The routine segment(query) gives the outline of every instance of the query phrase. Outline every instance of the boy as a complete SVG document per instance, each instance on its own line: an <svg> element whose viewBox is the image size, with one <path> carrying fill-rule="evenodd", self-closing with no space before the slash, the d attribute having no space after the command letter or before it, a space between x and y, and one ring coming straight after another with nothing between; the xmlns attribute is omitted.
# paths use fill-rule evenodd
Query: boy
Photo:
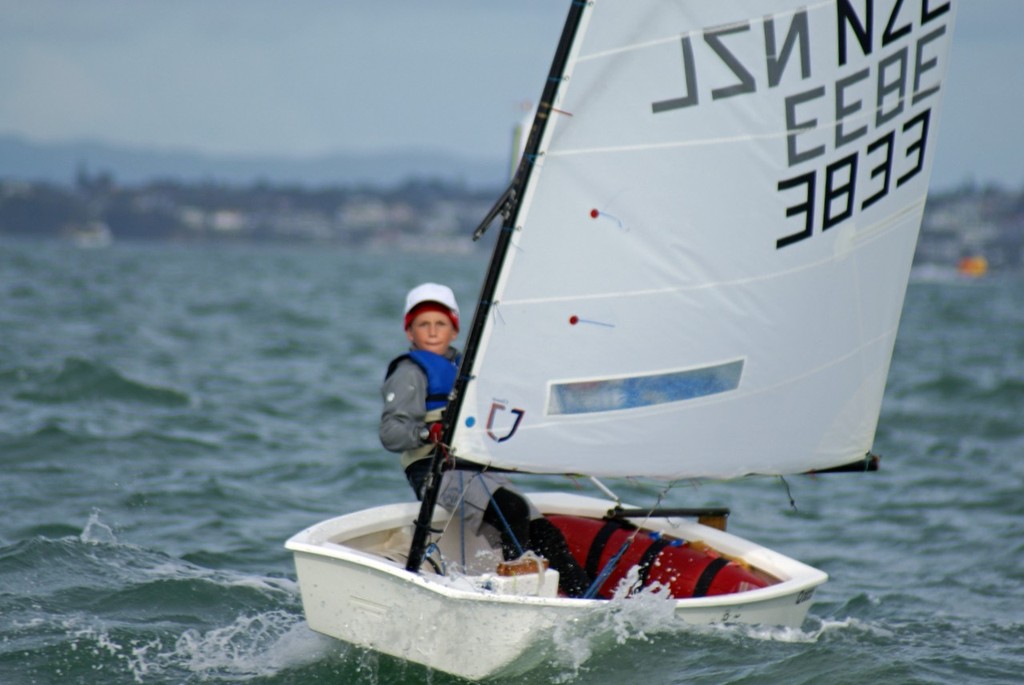
<svg viewBox="0 0 1024 685"><path fill-rule="evenodd" d="M390 451L401 453L402 466L417 498L421 499L435 443L440 439L440 422L455 381L461 356L453 344L459 332L459 310L452 290L443 284L423 283L407 294L404 323L411 350L390 363L382 389L384 405L379 432L382 445ZM450 512L462 504L470 530L479 530L483 523L492 526L500 535L502 551L506 560L514 559L530 548L545 557L560 574L560 590L570 596L583 596L591 581L573 558L560 531L542 516L539 511L500 474L450 470L443 473L438 502Z"/></svg>

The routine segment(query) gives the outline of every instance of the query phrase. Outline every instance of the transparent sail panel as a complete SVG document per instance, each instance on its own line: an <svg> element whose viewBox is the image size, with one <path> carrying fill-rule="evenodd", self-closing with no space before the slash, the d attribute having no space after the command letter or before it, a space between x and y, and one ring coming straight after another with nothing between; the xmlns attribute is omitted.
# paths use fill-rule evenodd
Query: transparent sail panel
<svg viewBox="0 0 1024 685"><path fill-rule="evenodd" d="M580 414L630 409L693 399L734 390L739 386L743 368L743 360L737 360L725 364L660 374L626 378L580 381L551 385L548 411L548 415Z"/></svg>

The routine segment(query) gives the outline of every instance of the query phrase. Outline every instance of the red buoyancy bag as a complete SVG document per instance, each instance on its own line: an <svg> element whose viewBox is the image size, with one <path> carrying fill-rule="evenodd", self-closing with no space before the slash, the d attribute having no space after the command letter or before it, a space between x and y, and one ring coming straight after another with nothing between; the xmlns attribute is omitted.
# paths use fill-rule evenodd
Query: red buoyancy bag
<svg viewBox="0 0 1024 685"><path fill-rule="evenodd" d="M778 582L770 576L729 560L708 549L696 548L681 540L643 530L639 531L629 523L611 520L600 520L573 516L549 515L548 519L561 530L575 559L594 580L619 552L628 538L634 538L599 589L595 597L609 599L632 567L639 566L639 582L634 592L655 582L667 586L673 598L699 597L734 593L768 586Z"/></svg>

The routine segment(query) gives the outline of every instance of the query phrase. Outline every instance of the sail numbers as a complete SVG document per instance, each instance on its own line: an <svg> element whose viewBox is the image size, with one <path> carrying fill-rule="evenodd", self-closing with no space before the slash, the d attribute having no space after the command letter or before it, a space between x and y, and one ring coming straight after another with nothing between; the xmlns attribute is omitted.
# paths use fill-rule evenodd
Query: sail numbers
<svg viewBox="0 0 1024 685"><path fill-rule="evenodd" d="M803 230L776 240L776 248L782 248L813 236L816 227L825 231L852 217L858 209L863 210L883 199L896 187L901 186L919 173L923 168L931 114L930 108L912 118L901 127L899 141L901 147L897 158L897 131L891 131L873 141L862 149L826 165L820 174L818 169L778 182L778 191L803 190L803 199L786 210L786 217L804 215ZM870 166L862 173L861 156ZM897 163L905 165L906 169L895 173ZM858 196L870 193L857 207ZM816 206L821 207L821 220L817 219Z"/></svg>
<svg viewBox="0 0 1024 685"><path fill-rule="evenodd" d="M938 40L947 34L945 24L930 29L910 44L905 44L855 72L836 80L829 93L823 85L786 97L787 159L790 168L811 163L816 168L778 182L778 192L799 192L800 201L786 208L786 217L803 217L802 230L776 239L777 250L811 237L817 230L826 231L885 198L890 192L911 180L924 169L932 110L919 108L940 90L938 59L933 55ZM873 52L868 30L856 23L858 40L865 58ZM911 25L894 31L891 17L884 36L896 38L910 35ZM922 5L922 26L942 15ZM840 64L847 61L846 45L841 41Z"/></svg>
<svg viewBox="0 0 1024 685"><path fill-rule="evenodd" d="M863 19L853 9L850 0L837 1L839 34L838 61L844 75L829 84L815 86L785 98L788 167L812 168L778 182L777 191L799 198L785 209L786 218L802 218L801 230L776 239L776 249L790 246L840 224L887 197L891 192L913 179L924 169L931 125L930 99L940 91L941 82L938 56L944 39L948 39L944 17L950 9L950 2L938 4L920 0L919 12L904 21L899 13L906 8L903 0L896 0L878 42L874 36L874 0L865 2ZM855 65L846 37L852 35L861 55ZM871 57L879 43L884 52L879 57Z"/></svg>
<svg viewBox="0 0 1024 685"><path fill-rule="evenodd" d="M784 198L786 218L799 222L795 231L775 238L777 250L823 232L879 202L923 171L929 146L932 99L941 89L940 55L944 52L952 0L834 0L834 9L806 8L757 20L707 28L681 37L684 95L650 103L654 116L694 107L709 99L713 102L779 89L784 95L765 100L783 105L773 113L786 128L778 165L789 169L789 176L778 181L775 190ZM835 48L815 50L827 42Z"/></svg>
<svg viewBox="0 0 1024 685"><path fill-rule="evenodd" d="M748 40L760 40L752 30L750 21L703 30L703 41L715 56L713 60L724 65L731 75L728 82L723 82L710 90L712 101L755 93L758 87L755 75L761 69L740 55L749 51ZM807 10L795 13L784 37L779 35L773 17L765 17L763 34L765 63L769 89L778 86L787 67L797 54L802 78L810 77L809 28ZM693 39L688 35L681 37L684 77L686 95L652 103L652 113L658 114L699 105L701 98L697 65L694 54Z"/></svg>

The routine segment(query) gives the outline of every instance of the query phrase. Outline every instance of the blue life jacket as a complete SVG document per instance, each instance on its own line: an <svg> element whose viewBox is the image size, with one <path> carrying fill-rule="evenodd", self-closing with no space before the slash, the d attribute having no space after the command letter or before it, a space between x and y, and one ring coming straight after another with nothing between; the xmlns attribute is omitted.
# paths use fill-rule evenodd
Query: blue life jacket
<svg viewBox="0 0 1024 685"><path fill-rule="evenodd" d="M417 364L427 377L427 386L426 409L428 411L445 407L452 391L457 374L461 356L457 354L454 360L450 360L446 357L432 352L416 349L396 358L389 364L386 377L390 376L401 361L408 359Z"/></svg>

